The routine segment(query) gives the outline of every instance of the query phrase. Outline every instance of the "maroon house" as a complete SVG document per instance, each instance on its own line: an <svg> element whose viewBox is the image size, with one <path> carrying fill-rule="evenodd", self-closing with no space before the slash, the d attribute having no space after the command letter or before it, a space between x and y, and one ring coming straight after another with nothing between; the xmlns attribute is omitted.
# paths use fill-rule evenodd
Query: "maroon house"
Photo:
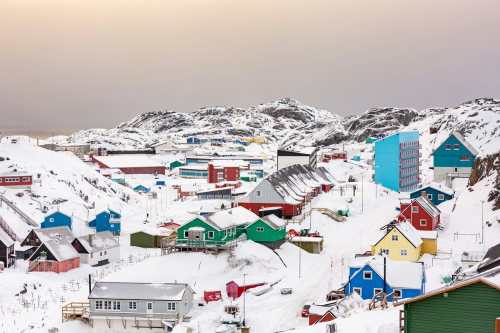
<svg viewBox="0 0 500 333"><path fill-rule="evenodd" d="M8 188L19 189L27 189L31 188L33 181L33 176L24 171L16 172L0 173L0 185Z"/></svg>
<svg viewBox="0 0 500 333"><path fill-rule="evenodd" d="M239 298L246 290L250 289L267 284L261 278L257 277L247 277L244 282L242 278L240 279L234 280L226 284L226 290L229 297L235 299Z"/></svg>
<svg viewBox="0 0 500 333"><path fill-rule="evenodd" d="M418 230L427 231L431 231L436 230L437 226L440 222L440 210L430 201L425 197L421 196L416 199L410 200L412 201L401 202L400 213L397 218L398 222L408 221Z"/></svg>

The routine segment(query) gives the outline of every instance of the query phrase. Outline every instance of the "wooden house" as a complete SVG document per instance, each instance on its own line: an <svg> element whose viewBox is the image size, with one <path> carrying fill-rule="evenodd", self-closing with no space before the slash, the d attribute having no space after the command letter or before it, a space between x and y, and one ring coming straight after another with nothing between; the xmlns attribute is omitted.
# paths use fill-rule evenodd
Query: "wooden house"
<svg viewBox="0 0 500 333"><path fill-rule="evenodd" d="M387 257L377 255L370 257L360 257L353 259L349 262L349 269L350 275L345 287L345 292L347 296L354 292L358 293L362 299L371 299L377 294L385 290L388 295L394 293L398 299L419 296L425 292L425 268L423 262L398 261L394 261ZM387 300L392 301L392 294Z"/></svg>
<svg viewBox="0 0 500 333"><path fill-rule="evenodd" d="M471 172L474 161L479 152L458 132L452 132L448 138L443 143L437 147L431 155L433 156L434 176L434 181L439 182L445 180L447 175L452 174L456 174L467 179Z"/></svg>
<svg viewBox="0 0 500 333"><path fill-rule="evenodd" d="M80 263L80 258L79 254L68 240L61 238L57 238L52 240L46 241L38 247L29 259L29 264L28 271L49 272L62 273L78 267Z"/></svg>
<svg viewBox="0 0 500 333"><path fill-rule="evenodd" d="M15 189L30 189L32 185L33 181L33 176L24 171L17 171L19 172L14 172L0 173L0 186Z"/></svg>
<svg viewBox="0 0 500 333"><path fill-rule="evenodd" d="M150 228L144 230L133 233L130 234L130 246L133 246L145 248L154 248L158 247L158 235L159 231L155 228Z"/></svg>
<svg viewBox="0 0 500 333"><path fill-rule="evenodd" d="M226 284L226 289L228 297L234 299L232 300L239 298L246 290L268 284L266 281L259 277L245 277L245 282L243 278L234 280Z"/></svg>
<svg viewBox="0 0 500 333"><path fill-rule="evenodd" d="M494 246L489 248L486 253L484 257L481 261L477 269L478 273L482 273L493 268L500 266L500 244L498 244Z"/></svg>
<svg viewBox="0 0 500 333"><path fill-rule="evenodd" d="M126 282L107 282L97 281L89 296L89 319L92 324L92 332L106 332L110 331L117 332L172 332L172 327L183 321L193 306L193 298L195 293L189 285L177 283L148 283Z"/></svg>
<svg viewBox="0 0 500 333"><path fill-rule="evenodd" d="M391 227L386 229L386 232L375 245L372 245L371 250L371 254L384 254L392 260L417 261L421 255L425 253L434 254L437 252L437 231L430 231L422 232L415 229L412 225L407 222L402 222L400 223L396 223Z"/></svg>
<svg viewBox="0 0 500 333"><path fill-rule="evenodd" d="M149 193L150 189L150 188L147 187L142 185L139 185L133 188L134 191L140 193Z"/></svg>
<svg viewBox="0 0 500 333"><path fill-rule="evenodd" d="M276 249L280 247L285 241L286 237L286 221L274 215L268 215L260 218L246 227L246 233L248 239L256 242L266 246L272 249Z"/></svg>
<svg viewBox="0 0 500 333"><path fill-rule="evenodd" d="M47 228L58 227L67 226L71 231L72 229L72 216L69 215L57 210L49 212L48 212L44 219L44 222L41 223L41 227L42 229Z"/></svg>
<svg viewBox="0 0 500 333"><path fill-rule="evenodd" d="M8 268L15 264L15 262L16 258L14 248L15 242L1 227L0 230L0 260L3 264L4 268Z"/></svg>
<svg viewBox="0 0 500 333"><path fill-rule="evenodd" d="M440 222L440 216L441 212L428 198L421 196L416 197L418 198L407 201L402 201L400 208L400 213L397 217L398 222L406 221L410 222L417 230L425 230L430 231L435 230Z"/></svg>
<svg viewBox="0 0 500 333"><path fill-rule="evenodd" d="M60 227L54 227L42 229L32 229L25 239L22 241L21 246L34 246L38 247L44 242L56 239L64 239L71 243L75 238L75 237L71 230L66 226Z"/></svg>
<svg viewBox="0 0 500 333"><path fill-rule="evenodd" d="M116 209L104 209L96 214L95 219L89 222L88 226L91 227L96 228L96 232L110 231L114 236L119 236L121 231L121 213Z"/></svg>
<svg viewBox="0 0 500 333"><path fill-rule="evenodd" d="M499 269L498 267L465 280L456 282L410 299L403 300L394 306L405 306L400 315L400 327L407 333L448 332L472 332L476 333L497 332L500 325L499 315L500 311L500 282Z"/></svg>
<svg viewBox="0 0 500 333"><path fill-rule="evenodd" d="M416 199L421 196L426 198L436 206L446 201L451 200L454 196L454 190L443 185L436 183L432 183L430 184L410 193L410 199Z"/></svg>
<svg viewBox="0 0 500 333"><path fill-rule="evenodd" d="M296 236L298 237L293 237L290 241L292 244L301 248L309 253L318 254L322 252L323 250L323 237L302 237Z"/></svg>
<svg viewBox="0 0 500 333"><path fill-rule="evenodd" d="M170 171L174 170L174 169L184 165L182 162L176 160L176 161L171 162L169 165L169 169Z"/></svg>
<svg viewBox="0 0 500 333"><path fill-rule="evenodd" d="M331 321L341 316L341 313L337 309L330 305L314 305L314 304L310 306L309 311L308 317L309 325L313 325L319 323Z"/></svg>
<svg viewBox="0 0 500 333"><path fill-rule="evenodd" d="M83 236L74 239L72 243L73 246L80 256L80 263L87 264L94 266L101 266L120 260L120 245L110 231L102 231L94 234L90 234Z"/></svg>

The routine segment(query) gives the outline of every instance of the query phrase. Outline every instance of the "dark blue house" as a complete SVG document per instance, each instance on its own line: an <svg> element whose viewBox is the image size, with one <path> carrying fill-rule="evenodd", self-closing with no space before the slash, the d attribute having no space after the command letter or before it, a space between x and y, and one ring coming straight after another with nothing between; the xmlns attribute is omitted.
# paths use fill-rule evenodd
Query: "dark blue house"
<svg viewBox="0 0 500 333"><path fill-rule="evenodd" d="M115 236L120 235L121 227L121 214L115 210L107 209L97 214L95 219L89 222L89 227L92 227L96 228L96 232L109 231Z"/></svg>
<svg viewBox="0 0 500 333"><path fill-rule="evenodd" d="M415 191L410 193L410 199L416 199L421 196L425 197L435 205L437 206L441 203L454 198L454 190L438 183L431 183L431 184L423 187Z"/></svg>
<svg viewBox="0 0 500 333"><path fill-rule="evenodd" d="M187 138L187 143L190 144L202 144L206 142L208 142L209 139L208 138L200 137L191 137Z"/></svg>
<svg viewBox="0 0 500 333"><path fill-rule="evenodd" d="M434 159L433 163L434 169L434 181L440 182L446 179L446 175L454 173L460 175L460 177L466 177L471 173L474 160L478 154L478 152L459 132L452 132L448 138L431 154Z"/></svg>
<svg viewBox="0 0 500 333"><path fill-rule="evenodd" d="M354 259L349 262L349 279L345 286L345 291L346 295L356 292L364 299L371 299L378 293L384 291L384 257L377 255L378 256L359 257ZM398 294L398 299L415 297L425 293L425 269L423 263L406 261L393 261L386 257L386 267L385 286L387 295L393 293ZM387 299L392 302L392 295Z"/></svg>
<svg viewBox="0 0 500 333"><path fill-rule="evenodd" d="M41 228L59 227L66 226L71 230L72 230L72 217L63 213L59 211L55 211L53 212L49 212L47 216L44 218L44 222L41 223Z"/></svg>

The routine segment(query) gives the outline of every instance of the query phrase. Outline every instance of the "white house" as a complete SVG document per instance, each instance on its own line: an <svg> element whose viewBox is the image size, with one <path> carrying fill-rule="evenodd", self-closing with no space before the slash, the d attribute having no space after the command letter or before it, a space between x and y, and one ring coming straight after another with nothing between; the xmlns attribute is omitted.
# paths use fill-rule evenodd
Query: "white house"
<svg viewBox="0 0 500 333"><path fill-rule="evenodd" d="M120 260L120 245L109 230L76 238L72 243L73 247L77 250L80 256L80 263L88 264L92 266L99 266Z"/></svg>
<svg viewBox="0 0 500 333"><path fill-rule="evenodd" d="M305 147L293 145L290 144L280 147L277 152L277 170L280 170L286 167L291 166L296 164L303 165L309 165L316 170L317 164L317 151L320 149L316 147Z"/></svg>

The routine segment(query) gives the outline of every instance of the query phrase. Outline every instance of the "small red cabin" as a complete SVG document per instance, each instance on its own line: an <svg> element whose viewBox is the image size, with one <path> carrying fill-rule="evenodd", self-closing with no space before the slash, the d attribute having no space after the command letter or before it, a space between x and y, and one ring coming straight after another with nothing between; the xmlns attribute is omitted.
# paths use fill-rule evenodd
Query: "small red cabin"
<svg viewBox="0 0 500 333"><path fill-rule="evenodd" d="M321 159L324 163L328 163L330 160L339 159L346 159L347 157L347 155L345 151L336 151L338 152L325 153L323 154Z"/></svg>
<svg viewBox="0 0 500 333"><path fill-rule="evenodd" d="M9 172L0 174L0 186L17 189L23 189L30 188L32 185L33 179L32 175L22 171L20 172Z"/></svg>
<svg viewBox="0 0 500 333"><path fill-rule="evenodd" d="M222 296L221 291L204 291L204 299L206 303L208 303L214 301L218 301L222 299Z"/></svg>
<svg viewBox="0 0 500 333"><path fill-rule="evenodd" d="M400 207L401 213L397 216L398 222L402 222L406 220L410 222L417 230L428 231L434 231L440 222L440 210L430 201L425 197L421 196L416 199L412 200L408 202L402 202Z"/></svg>
<svg viewBox="0 0 500 333"><path fill-rule="evenodd" d="M256 277L252 278L245 278L245 284L243 279L234 280L226 284L226 290L229 297L236 299L240 297L246 290L250 289L267 284L261 279Z"/></svg>

